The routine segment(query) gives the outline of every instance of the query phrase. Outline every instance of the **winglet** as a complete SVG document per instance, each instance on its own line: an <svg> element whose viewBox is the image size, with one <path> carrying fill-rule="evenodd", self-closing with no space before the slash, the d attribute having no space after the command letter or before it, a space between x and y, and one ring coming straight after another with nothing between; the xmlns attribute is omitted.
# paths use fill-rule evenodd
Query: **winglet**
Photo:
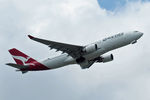
<svg viewBox="0 0 150 100"><path fill-rule="evenodd" d="M27 36L31 39L35 38L33 36L29 35Z"/></svg>

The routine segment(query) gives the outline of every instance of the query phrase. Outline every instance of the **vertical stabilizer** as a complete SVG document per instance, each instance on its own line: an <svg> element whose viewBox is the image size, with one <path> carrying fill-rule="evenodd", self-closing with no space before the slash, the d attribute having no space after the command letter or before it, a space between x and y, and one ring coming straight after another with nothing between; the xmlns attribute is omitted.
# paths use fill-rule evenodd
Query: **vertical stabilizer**
<svg viewBox="0 0 150 100"><path fill-rule="evenodd" d="M32 63L36 61L35 59L34 61L34 59L30 57L18 50L14 48L12 49L10 49L9 52L12 56L16 63L20 65L27 65L28 63Z"/></svg>
<svg viewBox="0 0 150 100"><path fill-rule="evenodd" d="M48 67L44 65L39 62L38 62L32 58L18 50L14 48L12 49L10 49L9 52L12 56L16 63L17 64L11 63L7 63L6 65L19 69L19 70L16 71L22 71L23 74L27 72L28 71L35 71L44 70L48 70L49 68Z"/></svg>

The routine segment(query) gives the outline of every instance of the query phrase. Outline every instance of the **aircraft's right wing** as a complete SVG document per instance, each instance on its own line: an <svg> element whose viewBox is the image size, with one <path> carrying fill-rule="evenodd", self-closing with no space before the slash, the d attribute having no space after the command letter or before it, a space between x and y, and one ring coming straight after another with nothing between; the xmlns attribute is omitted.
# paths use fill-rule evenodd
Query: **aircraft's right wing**
<svg viewBox="0 0 150 100"><path fill-rule="evenodd" d="M82 46L74 45L63 43L52 41L47 40L34 37L30 35L28 35L29 38L35 41L39 42L48 46L52 49L56 49L58 51L62 51L63 53L67 53L74 58L79 58L81 56L82 50L84 47Z"/></svg>

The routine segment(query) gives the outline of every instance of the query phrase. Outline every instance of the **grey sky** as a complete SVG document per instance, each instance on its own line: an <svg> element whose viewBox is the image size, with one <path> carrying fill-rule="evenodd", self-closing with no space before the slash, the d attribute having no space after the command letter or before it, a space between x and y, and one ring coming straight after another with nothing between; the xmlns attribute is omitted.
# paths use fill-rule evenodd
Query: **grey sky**
<svg viewBox="0 0 150 100"><path fill-rule="evenodd" d="M127 3L126 7L121 9L116 12L111 12L104 9L100 8L96 0L35 0L29 1L31 0L22 1L24 0L0 0L0 42L1 48L0 54L1 56L0 61L1 65L0 72L0 100L29 100L33 99L40 100L46 99L57 100L81 100L85 99L90 100L137 100L150 100L150 85L150 69L149 65L150 53L149 54L150 47L149 43L150 31L149 29L150 25L150 13L149 15L150 3L148 2L143 3L141 2ZM38 60L44 59L48 57L53 57L58 55L61 53L55 53L55 50L50 51L48 47L28 39L27 35L29 34L43 38L56 41L69 43L73 44L84 45L101 39L106 36L120 32L128 31L136 30L144 32L144 36L139 40L137 44L128 46L114 51L110 51L114 54L114 61L104 64L95 64L89 69L85 70L81 70L80 66L76 65L72 65L64 67L59 69L40 72L30 72L23 75L19 72L15 72L15 69L5 65L4 64L8 62L14 62L7 50L14 47L34 58Z"/></svg>

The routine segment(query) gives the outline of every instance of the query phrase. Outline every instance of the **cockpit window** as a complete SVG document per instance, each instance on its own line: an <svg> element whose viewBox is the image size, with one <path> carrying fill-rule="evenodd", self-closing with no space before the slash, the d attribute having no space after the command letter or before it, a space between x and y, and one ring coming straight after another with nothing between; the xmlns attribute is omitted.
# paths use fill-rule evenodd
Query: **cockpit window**
<svg viewBox="0 0 150 100"><path fill-rule="evenodd" d="M135 31L133 32L137 32L139 31Z"/></svg>

